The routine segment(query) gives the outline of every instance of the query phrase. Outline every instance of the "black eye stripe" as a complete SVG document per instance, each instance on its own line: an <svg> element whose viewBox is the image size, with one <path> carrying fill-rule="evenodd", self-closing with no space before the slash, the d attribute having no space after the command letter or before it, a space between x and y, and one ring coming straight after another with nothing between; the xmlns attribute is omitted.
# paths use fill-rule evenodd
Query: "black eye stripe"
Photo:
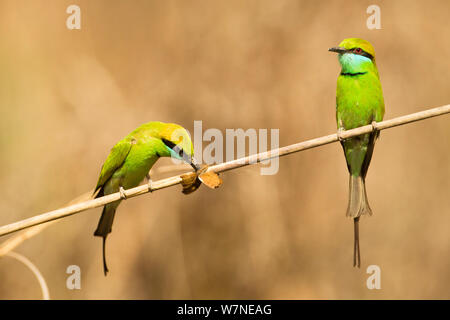
<svg viewBox="0 0 450 320"><path fill-rule="evenodd" d="M357 47L353 48L352 48L347 51L358 55L359 55L367 57L371 59L372 61L374 57L369 53L368 53L362 49L358 47L361 51L362 52L357 53L353 51L358 48L355 48Z"/></svg>
<svg viewBox="0 0 450 320"><path fill-rule="evenodd" d="M176 145L172 142L163 138L161 139L166 146L173 150L173 149Z"/></svg>
<svg viewBox="0 0 450 320"><path fill-rule="evenodd" d="M164 144L175 152L181 157L183 157L184 151L178 146L171 141L167 140L163 138L162 139L162 140Z"/></svg>
<svg viewBox="0 0 450 320"><path fill-rule="evenodd" d="M370 54L364 51L363 50L360 54L360 55L370 58L372 60L373 60L373 56Z"/></svg>

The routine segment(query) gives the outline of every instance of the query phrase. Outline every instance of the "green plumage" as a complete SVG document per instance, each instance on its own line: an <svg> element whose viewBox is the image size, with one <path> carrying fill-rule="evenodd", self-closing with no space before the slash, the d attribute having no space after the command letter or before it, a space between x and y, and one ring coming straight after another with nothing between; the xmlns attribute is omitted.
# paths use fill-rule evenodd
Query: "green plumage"
<svg viewBox="0 0 450 320"><path fill-rule="evenodd" d="M376 122L382 121L384 114L384 102L381 85L375 60L375 53L371 44L365 40L353 38L343 40L339 46L329 50L339 53L339 59L342 69L337 81L336 110L337 125L339 130L348 130ZM354 265L360 266L359 247L359 239L358 222L361 215L372 214L368 201L365 186L365 179L372 155L376 139L380 132L371 133L347 139L342 142L348 169L350 175L349 182L349 199L347 211L347 216L354 218L355 222L355 232Z"/></svg>
<svg viewBox="0 0 450 320"><path fill-rule="evenodd" d="M137 128L113 147L108 157L102 167L100 175L95 189L96 197L119 192L120 188L127 189L135 187L145 178L156 161L161 157L172 157L188 159L193 153L193 146L189 136L184 128L175 124L168 124L160 122L150 122ZM111 232L115 212L121 200L105 205L97 228L94 235L103 237L103 250L104 266L105 276L108 271L105 258L105 243L107 235ZM178 146L181 152L174 151L173 146Z"/></svg>
<svg viewBox="0 0 450 320"><path fill-rule="evenodd" d="M362 61L359 66L358 72L362 74L344 72L344 67L338 79L337 84L336 107L336 115L338 128L348 130L369 124L373 121L382 121L384 113L384 105L382 91L375 63ZM365 135L346 140L343 144L346 158L350 173L355 176L361 175L365 176L368 167L363 166L365 160L368 153L368 149L373 148L374 142L369 133ZM370 162L370 158L366 161Z"/></svg>

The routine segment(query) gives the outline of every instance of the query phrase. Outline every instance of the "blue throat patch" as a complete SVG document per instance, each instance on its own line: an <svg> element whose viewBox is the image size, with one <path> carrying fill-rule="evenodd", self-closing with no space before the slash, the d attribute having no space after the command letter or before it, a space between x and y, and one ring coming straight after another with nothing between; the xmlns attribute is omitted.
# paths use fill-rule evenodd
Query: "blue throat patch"
<svg viewBox="0 0 450 320"><path fill-rule="evenodd" d="M355 54L349 53L345 53L340 55L339 53L338 58L342 68L341 74L346 75L350 75L365 74L371 66L373 62L370 58L363 56Z"/></svg>

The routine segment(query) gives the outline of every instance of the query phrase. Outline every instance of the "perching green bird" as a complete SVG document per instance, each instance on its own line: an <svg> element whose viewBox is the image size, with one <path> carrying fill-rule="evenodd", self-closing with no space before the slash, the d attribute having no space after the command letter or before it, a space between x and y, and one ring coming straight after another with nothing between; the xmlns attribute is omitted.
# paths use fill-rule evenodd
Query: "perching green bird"
<svg viewBox="0 0 450 320"><path fill-rule="evenodd" d="M112 149L102 168L94 194L96 198L113 193L120 192L123 199L126 199L124 190L138 186L143 179L147 177L149 185L149 189L151 192L151 180L149 174L150 169L160 157L173 157L188 162L197 172L200 168L193 157L193 146L190 138L186 130L182 127L176 124L159 122L150 122L140 126L123 139L116 144ZM107 235L111 232L115 212L121 200L105 205L97 228L93 235L103 237L103 263L105 276L108 271L105 255L105 243Z"/></svg>
<svg viewBox="0 0 450 320"><path fill-rule="evenodd" d="M336 112L336 117L338 129L338 137L343 130L347 130L381 121L384 115L384 102L381 85L375 59L374 47L366 40L355 38L350 38L342 41L338 47L330 48L329 51L336 52L342 69L337 81ZM372 133L341 140L346 159L348 170L350 174L349 185L349 201L346 215L354 219L354 254L353 265L360 268L359 229L358 224L361 215L373 215L368 202L365 185L365 179L371 159L376 139L379 135L379 131L375 130L375 125Z"/></svg>

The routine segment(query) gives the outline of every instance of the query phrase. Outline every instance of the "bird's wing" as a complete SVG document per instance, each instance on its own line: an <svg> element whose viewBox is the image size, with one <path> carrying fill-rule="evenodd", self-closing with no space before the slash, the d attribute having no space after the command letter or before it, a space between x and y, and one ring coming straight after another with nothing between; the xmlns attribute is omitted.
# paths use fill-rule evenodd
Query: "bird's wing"
<svg viewBox="0 0 450 320"><path fill-rule="evenodd" d="M118 143L112 148L110 153L102 167L95 191L99 189L104 185L117 169L121 167L130 151L134 140L124 139Z"/></svg>

